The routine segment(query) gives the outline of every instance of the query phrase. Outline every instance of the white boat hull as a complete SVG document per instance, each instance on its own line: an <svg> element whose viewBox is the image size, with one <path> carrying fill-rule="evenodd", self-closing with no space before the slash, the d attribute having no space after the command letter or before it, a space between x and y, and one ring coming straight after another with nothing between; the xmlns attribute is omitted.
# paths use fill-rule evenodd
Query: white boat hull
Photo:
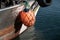
<svg viewBox="0 0 60 40"><path fill-rule="evenodd" d="M18 35L22 33L27 29L29 28L23 24L22 25L21 29L16 34L14 32L16 30L13 27L15 26L13 26L15 21L14 21L19 13L20 11L24 10L25 7L24 7L24 5L21 5L19 4L19 5L15 5L16 6L8 7L8 8L0 9L0 13L1 15L0 15L0 19L3 19L0 21L0 23L1 24L0 27L2 27L2 28L0 28L1 30L0 30L0 40L7 40L7 39L11 39L17 35ZM12 26L13 30L10 32L2 36L1 35L4 31L3 29L8 28L10 25ZM40 6L37 6L37 9L36 10L35 13L34 12L35 16L37 15L37 13L40 7ZM34 1L29 1L30 7L33 4ZM3 32L2 31L3 30ZM14 30L14 31L13 31ZM6 31L5 31L6 32ZM13 36L12 36L13 35Z"/></svg>

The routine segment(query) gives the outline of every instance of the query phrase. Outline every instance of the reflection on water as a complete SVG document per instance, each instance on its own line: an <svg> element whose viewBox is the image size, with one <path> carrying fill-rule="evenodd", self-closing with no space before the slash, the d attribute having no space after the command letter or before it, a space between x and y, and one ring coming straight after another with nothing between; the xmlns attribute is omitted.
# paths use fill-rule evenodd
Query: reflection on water
<svg viewBox="0 0 60 40"><path fill-rule="evenodd" d="M21 40L19 36L16 38L11 40Z"/></svg>
<svg viewBox="0 0 60 40"><path fill-rule="evenodd" d="M29 28L22 34L13 40L34 40L36 38L35 35L35 27L31 27Z"/></svg>

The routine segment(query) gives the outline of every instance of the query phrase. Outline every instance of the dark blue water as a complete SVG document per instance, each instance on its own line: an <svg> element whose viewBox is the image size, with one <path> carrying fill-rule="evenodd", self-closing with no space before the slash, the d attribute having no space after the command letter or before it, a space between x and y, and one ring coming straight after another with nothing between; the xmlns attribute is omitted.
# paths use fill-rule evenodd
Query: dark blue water
<svg viewBox="0 0 60 40"><path fill-rule="evenodd" d="M36 23L35 23L34 27L29 28L28 30L18 37L17 36L17 40L60 40L60 0L52 0L52 2L51 6L43 8L41 7L38 12L36 19Z"/></svg>

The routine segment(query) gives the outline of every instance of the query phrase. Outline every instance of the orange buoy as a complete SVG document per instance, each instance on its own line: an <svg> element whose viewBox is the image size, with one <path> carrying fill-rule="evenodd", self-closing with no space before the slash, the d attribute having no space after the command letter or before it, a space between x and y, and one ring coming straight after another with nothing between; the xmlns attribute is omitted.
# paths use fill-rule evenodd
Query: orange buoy
<svg viewBox="0 0 60 40"><path fill-rule="evenodd" d="M33 11L31 10L30 10L26 12L25 11L21 11L20 13L21 17L21 20L23 24L29 27L33 26L35 22L35 16Z"/></svg>

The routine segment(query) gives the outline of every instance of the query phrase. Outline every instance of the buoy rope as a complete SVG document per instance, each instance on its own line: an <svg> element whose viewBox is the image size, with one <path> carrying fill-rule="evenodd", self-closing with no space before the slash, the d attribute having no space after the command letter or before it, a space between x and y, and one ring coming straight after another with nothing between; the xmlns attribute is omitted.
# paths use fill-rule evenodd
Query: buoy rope
<svg viewBox="0 0 60 40"><path fill-rule="evenodd" d="M25 8L29 9L30 7L29 3L27 2L29 1L23 1L23 2L25 6Z"/></svg>

